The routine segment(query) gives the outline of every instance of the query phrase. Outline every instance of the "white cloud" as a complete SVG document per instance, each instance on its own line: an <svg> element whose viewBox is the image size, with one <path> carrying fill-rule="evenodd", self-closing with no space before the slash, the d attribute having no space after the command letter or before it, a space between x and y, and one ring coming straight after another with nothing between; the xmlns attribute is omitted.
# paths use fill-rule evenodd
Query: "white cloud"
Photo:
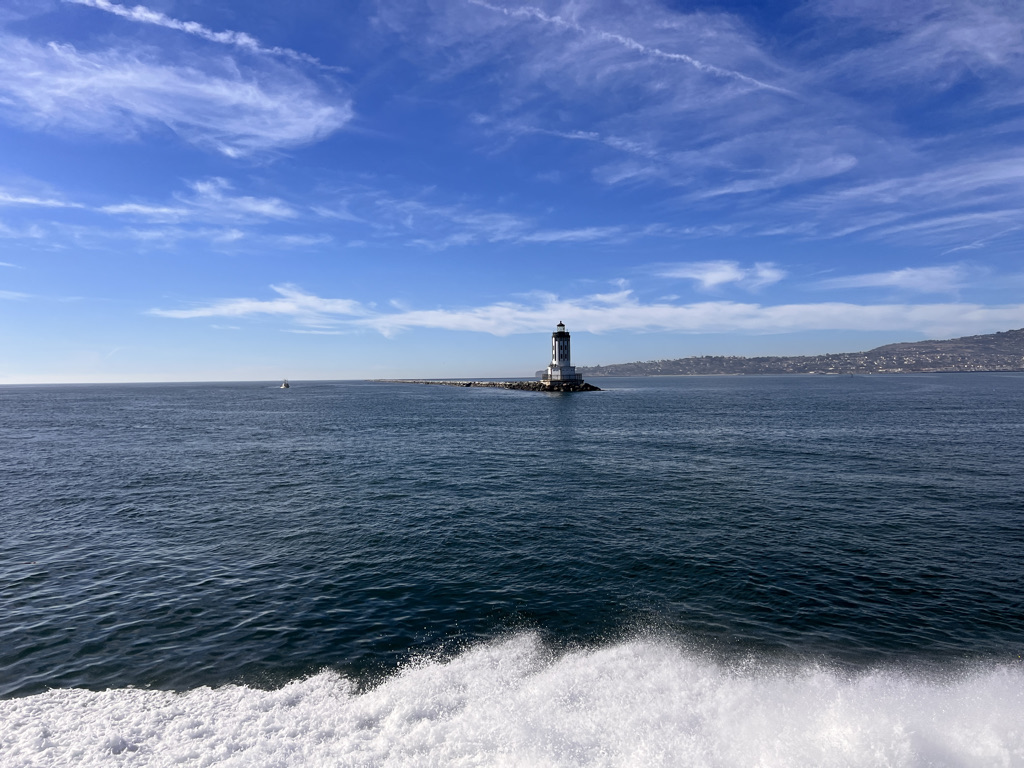
<svg viewBox="0 0 1024 768"><path fill-rule="evenodd" d="M588 227L576 229L560 230L544 230L531 233L520 238L521 242L540 243L573 242L591 242L613 238L623 232L622 228L617 226L609 227Z"/></svg>
<svg viewBox="0 0 1024 768"><path fill-rule="evenodd" d="M474 242L504 242L521 238L529 229L529 222L517 216L501 212L480 211L457 205L430 205L414 200L401 200L379 196L375 201L374 207L383 223L413 231L426 233L432 231L437 234L432 237L423 237L413 242L441 247L449 245L464 245Z"/></svg>
<svg viewBox="0 0 1024 768"><path fill-rule="evenodd" d="M343 326L373 330L387 336L415 328L461 331L471 330L501 336L549 331L553 320L564 320L572 330L596 333L660 331L687 333L734 332L751 334L821 330L898 331L921 332L935 337L982 333L1024 325L1024 305L988 306L968 303L898 304L863 305L846 302L831 302L773 305L720 301L679 304L664 300L642 302L629 290L564 299L552 294L537 293L530 302L500 302L483 306L419 310L394 304L396 312L378 312L355 300L321 298L291 286L272 286L281 299L227 299L186 310L151 310L151 314L180 319L203 317L244 317L265 314L289 318L315 329Z"/></svg>
<svg viewBox="0 0 1024 768"><path fill-rule="evenodd" d="M179 207L130 203L123 203L99 207L99 212L115 215L125 215L138 217L156 221L176 221L188 215L189 211L185 208Z"/></svg>
<svg viewBox="0 0 1024 768"><path fill-rule="evenodd" d="M749 276L746 282L752 287L757 288L767 285L773 284L780 281L785 277L787 273L770 262L765 263L756 263Z"/></svg>
<svg viewBox="0 0 1024 768"><path fill-rule="evenodd" d="M740 281L746 277L746 271L740 268L736 262L718 261L710 262L696 262L676 265L659 273L660 277L691 279L696 280L705 289L713 288L723 284Z"/></svg>
<svg viewBox="0 0 1024 768"><path fill-rule="evenodd" d="M317 206L312 209L316 215L370 226L380 238L407 237L406 244L437 250L483 243L530 243L543 244L619 240L644 234L630 232L620 226L590 226L562 229L539 228L537 221L511 213L476 209L465 204L432 203L417 199L395 197L378 190L363 189L348 194L337 203Z"/></svg>
<svg viewBox="0 0 1024 768"><path fill-rule="evenodd" d="M340 201L331 207L327 206L314 206L312 209L314 213L325 218L334 219L356 223L366 223L366 220L352 213L349 209L349 201Z"/></svg>
<svg viewBox="0 0 1024 768"><path fill-rule="evenodd" d="M964 250L977 250L985 247L995 241L999 240L1012 233L1020 231L1023 228L1019 226L1012 226L997 232L989 234L984 237L962 245L947 250L942 255Z"/></svg>
<svg viewBox="0 0 1024 768"><path fill-rule="evenodd" d="M231 229L222 230L214 234L212 238L214 242L225 243L236 242L246 237L246 234L241 230L234 228L229 228Z"/></svg>
<svg viewBox="0 0 1024 768"><path fill-rule="evenodd" d="M0 290L0 299L9 300L22 300L32 297L28 294L5 290Z"/></svg>
<svg viewBox="0 0 1024 768"><path fill-rule="evenodd" d="M311 81L297 73L274 68L244 73L236 64L208 61L204 70L196 65L167 64L152 60L151 55L111 49L83 53L73 46L57 44L39 45L23 38L0 35L0 109L7 119L34 129L65 130L102 134L117 139L128 139L159 124L170 128L187 141L233 157L317 141L345 125L353 115L349 99L325 96Z"/></svg>
<svg viewBox="0 0 1024 768"><path fill-rule="evenodd" d="M993 0L890 2L883 0L813 0L791 19L804 32L781 43L766 40L738 14L673 9L680 5L646 1L502 0L432 0L429 15L409 10L407 2L380 0L383 21L405 38L406 50L445 85L444 98L465 109L468 123L501 152L571 152L572 170L585 169L601 185L678 187L682 213L727 220L750 233L775 232L797 237L859 236L897 242L911 240L916 226L928 244L945 248L982 241L1013 223L1024 204L1024 179L1021 175L1019 104L1024 103L1024 4ZM498 71L485 95L470 87L462 104L449 85ZM940 104L933 95L958 84L966 86ZM982 217L998 210L998 221ZM907 99L924 99L912 109Z"/></svg>
<svg viewBox="0 0 1024 768"><path fill-rule="evenodd" d="M116 217L125 217L157 223L175 223L185 220L200 220L208 222L278 220L294 219L300 215L294 207L277 197L260 197L234 194L232 184L222 177L196 180L188 185L191 193L179 193L175 195L178 204L174 205L137 202L116 203L94 207L54 197L46 198L7 191L0 189L0 205L84 210ZM236 240L243 235L237 230L231 230Z"/></svg>
<svg viewBox="0 0 1024 768"><path fill-rule="evenodd" d="M309 329L284 329L284 332L303 335L326 335L330 336L341 335L349 335L352 331L323 330Z"/></svg>
<svg viewBox="0 0 1024 768"><path fill-rule="evenodd" d="M241 196L229 194L233 187L228 180L218 177L193 182L189 185L195 194L190 197L182 197L183 202L219 217L289 219L297 217L299 213L292 207L277 197L261 198L243 195Z"/></svg>
<svg viewBox="0 0 1024 768"><path fill-rule="evenodd" d="M0 205L11 206L28 206L50 208L83 208L84 206L80 204L52 198L41 198L34 196L11 193L0 189Z"/></svg>
<svg viewBox="0 0 1024 768"><path fill-rule="evenodd" d="M771 213L777 221L789 221L797 217L804 226L806 235L813 237L842 237L857 235L863 238L909 243L916 247L925 244L937 247L945 254L964 247L980 247L1019 227L1021 209L1024 205L1024 159L1019 150L997 149L972 158L943 159L921 172L890 173L884 178L861 179L856 183L766 206L763 210ZM893 161L903 165L909 154Z"/></svg>
<svg viewBox="0 0 1024 768"><path fill-rule="evenodd" d="M822 71L826 78L856 80L857 86L878 85L889 88L894 81L913 82L915 87L946 90L964 76L976 76L986 71L1005 70L1018 75L1020 58L1024 53L1024 14L1019 4L973 0L954 2L910 2L894 3L883 0L819 0L807 6L823 15L863 34L873 43L838 53L834 62Z"/></svg>
<svg viewBox="0 0 1024 768"><path fill-rule="evenodd" d="M752 267L742 267L735 261L705 261L674 264L658 271L660 277L696 280L704 290L711 289L730 283L737 283L747 288L754 289L779 282L787 273L770 262L757 263Z"/></svg>
<svg viewBox="0 0 1024 768"><path fill-rule="evenodd" d="M797 159L792 164L777 171L767 174L761 174L756 178L731 181L721 186L707 189L694 193L694 198L707 198L725 195L731 195L775 189L812 180L822 179L844 173L858 164L856 158L847 154L833 155L814 160Z"/></svg>
<svg viewBox="0 0 1024 768"><path fill-rule="evenodd" d="M135 241L158 248L173 248L187 241L204 241L219 245L230 244L252 236L240 229L211 226L190 226L163 223L158 220L153 224L146 226L128 226L115 228L100 226L73 225L52 223L49 240L54 243L59 235L79 247L89 248L98 247L108 247L110 242L124 240ZM28 237L32 234L20 233L19 237Z"/></svg>
<svg viewBox="0 0 1024 768"><path fill-rule="evenodd" d="M29 239L35 241L39 241L45 239L48 234L46 230L36 224L32 224L21 228L12 227L1 221L0 222L0 237L17 240L20 239Z"/></svg>
<svg viewBox="0 0 1024 768"><path fill-rule="evenodd" d="M560 15L550 15L536 7L524 6L513 8L500 7L478 0L469 0L472 4L516 18L536 20L561 29L572 31L603 42L610 42L634 53L660 60L683 63L703 73L735 80L752 87L793 95L787 89L764 82L737 71L704 62L684 53L669 52L655 46L646 45L631 37L613 32L586 28L573 19L566 18Z"/></svg>
<svg viewBox="0 0 1024 768"><path fill-rule="evenodd" d="M817 111L820 100L793 99L791 83L803 83L759 48L756 38L733 14L674 11L659 2L548 2L541 8L528 4L474 2L480 12L469 12L463 2L436 1L429 17L409 12L407 4L384 0L381 18L407 38L409 52L421 52L429 66L442 54L445 80L500 62L502 77L494 82L494 99L474 99L469 110L470 120L485 134L498 136L504 143L533 135L594 144L594 176L606 183L663 181L688 186L702 186L709 169L737 171L794 183L784 170L812 165L801 161L808 138L813 140L814 179L835 171L822 159L852 154L832 147L835 139L806 122L806 113ZM600 147L635 158L628 167L605 168ZM774 129L771 149L779 149L781 162L766 152L765 137L741 138Z"/></svg>
<svg viewBox="0 0 1024 768"><path fill-rule="evenodd" d="M890 271L848 276L823 280L819 282L820 287L841 289L854 288L888 287L924 293L954 293L961 287L966 275L966 270L960 265L938 267L908 268Z"/></svg>
<svg viewBox="0 0 1024 768"><path fill-rule="evenodd" d="M596 300L592 297L576 300L552 299L538 306L505 303L459 310L423 310L367 317L355 322L388 335L410 328L430 328L452 330L472 328L497 335L542 331L550 327L553 317L563 320L575 330L599 333L618 331L662 331L692 333L719 332L761 333L824 330L892 331L897 329L939 335L988 331L1024 325L1024 305L989 307L974 304L880 305L860 305L836 302L769 306L722 301L680 305L665 303L643 304L626 291L616 301Z"/></svg>
<svg viewBox="0 0 1024 768"><path fill-rule="evenodd" d="M347 317L366 315L366 310L359 302L346 299L324 299L304 292L295 285L286 284L270 286L281 298L265 300L242 298L221 300L209 305L177 310L152 309L150 313L159 316L182 319L204 317L242 317L256 315L271 315L291 317L303 323L315 325L327 322L338 315Z"/></svg>
<svg viewBox="0 0 1024 768"><path fill-rule="evenodd" d="M262 46L259 41L246 33L228 30L216 32L194 21L182 21L168 16L161 12L139 5L129 7L109 2L109 0L63 0L69 3L86 6L100 10L140 23L158 26L183 32L213 42L237 47L252 53L270 55L282 56L296 60L323 66L319 60L307 54L286 48Z"/></svg>
<svg viewBox="0 0 1024 768"><path fill-rule="evenodd" d="M287 246L300 247L309 247L326 244L332 242L332 237L328 235L295 234L282 236L278 239L280 243Z"/></svg>

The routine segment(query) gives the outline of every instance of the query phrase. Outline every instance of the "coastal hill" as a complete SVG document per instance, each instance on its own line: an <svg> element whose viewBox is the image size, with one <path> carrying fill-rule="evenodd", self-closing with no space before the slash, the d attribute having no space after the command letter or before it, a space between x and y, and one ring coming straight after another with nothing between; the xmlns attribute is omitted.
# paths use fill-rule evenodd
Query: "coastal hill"
<svg viewBox="0 0 1024 768"><path fill-rule="evenodd" d="M763 357L707 356L586 367L577 365L577 370L586 378L609 376L702 375L719 374L852 374L985 371L1024 371L1024 328L990 334L951 339L889 344L868 351L807 356L767 356Z"/></svg>

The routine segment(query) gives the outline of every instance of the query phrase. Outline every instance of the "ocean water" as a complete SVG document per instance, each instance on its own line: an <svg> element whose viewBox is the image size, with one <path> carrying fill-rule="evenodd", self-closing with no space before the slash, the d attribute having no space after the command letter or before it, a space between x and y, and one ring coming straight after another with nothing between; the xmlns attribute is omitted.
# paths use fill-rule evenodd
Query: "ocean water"
<svg viewBox="0 0 1024 768"><path fill-rule="evenodd" d="M0 386L0 766L100 765L919 766L1024 766L1024 374L935 374L861 377L713 377L599 380L600 393L555 394L358 382L294 383L290 390L254 384Z"/></svg>

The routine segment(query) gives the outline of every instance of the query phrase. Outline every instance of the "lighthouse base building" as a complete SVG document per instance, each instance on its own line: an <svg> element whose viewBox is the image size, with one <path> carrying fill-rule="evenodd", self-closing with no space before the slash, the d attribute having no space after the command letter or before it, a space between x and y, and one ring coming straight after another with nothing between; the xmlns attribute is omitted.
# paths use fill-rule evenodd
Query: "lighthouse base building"
<svg viewBox="0 0 1024 768"><path fill-rule="evenodd" d="M583 379L581 374L577 373L575 368L570 361L570 335L565 329L565 325L561 322L556 326L556 330L552 335L552 357L542 379L545 382L564 382L581 383Z"/></svg>

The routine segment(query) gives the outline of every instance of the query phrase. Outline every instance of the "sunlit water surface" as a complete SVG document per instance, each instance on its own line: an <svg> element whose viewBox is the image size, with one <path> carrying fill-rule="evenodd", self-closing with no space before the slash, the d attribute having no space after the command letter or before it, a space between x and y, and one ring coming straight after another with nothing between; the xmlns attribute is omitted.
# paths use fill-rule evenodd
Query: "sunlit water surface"
<svg viewBox="0 0 1024 768"><path fill-rule="evenodd" d="M295 383L289 391L258 384L0 387L0 746L3 765L441 765L1024 765L1024 375L975 374L854 377L719 377L599 380L604 392L565 395L363 382Z"/></svg>

